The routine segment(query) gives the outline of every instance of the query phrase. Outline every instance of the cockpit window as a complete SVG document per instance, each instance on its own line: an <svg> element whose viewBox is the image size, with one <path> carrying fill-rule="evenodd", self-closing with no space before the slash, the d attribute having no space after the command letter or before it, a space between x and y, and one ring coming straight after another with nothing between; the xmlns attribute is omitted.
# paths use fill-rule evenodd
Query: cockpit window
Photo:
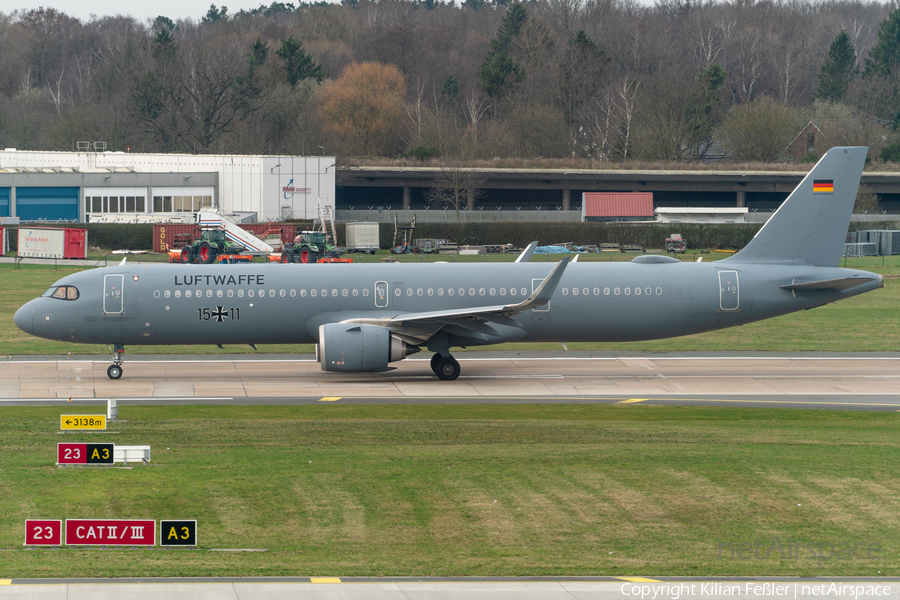
<svg viewBox="0 0 900 600"><path fill-rule="evenodd" d="M61 286L49 289L41 296L67 300L77 300L79 297L79 293L76 287L72 286Z"/></svg>

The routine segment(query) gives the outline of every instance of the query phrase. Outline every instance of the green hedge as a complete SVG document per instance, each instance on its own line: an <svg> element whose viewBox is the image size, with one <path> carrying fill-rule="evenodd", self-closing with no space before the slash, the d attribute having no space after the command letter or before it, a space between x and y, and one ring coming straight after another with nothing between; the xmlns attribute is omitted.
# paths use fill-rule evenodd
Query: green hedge
<svg viewBox="0 0 900 600"><path fill-rule="evenodd" d="M579 245L610 243L641 245L645 248L663 248L665 239L673 233L680 233L687 241L688 248L708 248L739 249L745 246L760 228L760 224L702 224L552 223L491 222L487 223L419 223L414 233L414 238L443 238L462 244L478 245L489 244L511 244L522 248L535 239L542 245L570 242ZM126 249L137 250L152 250L153 224L74 224L69 227L88 228L88 241L90 246L114 250ZM900 221L885 221L872 223L852 222L850 231L885 229L900 230ZM381 248L388 249L392 244L394 232L393 223L380 223L379 235ZM339 247L345 244L345 225L341 222L335 226ZM311 226L310 222L290 221L296 223L298 232ZM11 235L11 249L15 249L16 235Z"/></svg>

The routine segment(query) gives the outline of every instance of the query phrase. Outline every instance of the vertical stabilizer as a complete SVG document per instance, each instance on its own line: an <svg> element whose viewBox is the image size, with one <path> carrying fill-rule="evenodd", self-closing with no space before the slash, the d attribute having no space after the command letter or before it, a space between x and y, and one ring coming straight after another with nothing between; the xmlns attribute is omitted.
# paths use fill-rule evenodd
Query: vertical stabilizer
<svg viewBox="0 0 900 600"><path fill-rule="evenodd" d="M796 264L835 267L839 265L867 151L867 147L834 147L829 150L801 182L745 248L725 261L744 263Z"/></svg>

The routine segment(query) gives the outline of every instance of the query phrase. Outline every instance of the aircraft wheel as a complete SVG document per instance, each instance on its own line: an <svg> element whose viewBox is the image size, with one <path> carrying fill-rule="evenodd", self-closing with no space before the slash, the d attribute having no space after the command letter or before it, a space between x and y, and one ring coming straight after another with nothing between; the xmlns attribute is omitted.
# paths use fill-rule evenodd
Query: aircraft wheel
<svg viewBox="0 0 900 600"><path fill-rule="evenodd" d="M123 368L119 365L114 364L109 367L107 371L108 377L113 380L117 380L121 378L123 373Z"/></svg>
<svg viewBox="0 0 900 600"><path fill-rule="evenodd" d="M439 379L447 381L456 380L459 376L461 371L459 363L451 356L446 357L442 357L437 363L436 373Z"/></svg>
<svg viewBox="0 0 900 600"><path fill-rule="evenodd" d="M440 361L441 357L440 353L436 353L431 357L430 364L432 370L436 375L438 372L438 362Z"/></svg>

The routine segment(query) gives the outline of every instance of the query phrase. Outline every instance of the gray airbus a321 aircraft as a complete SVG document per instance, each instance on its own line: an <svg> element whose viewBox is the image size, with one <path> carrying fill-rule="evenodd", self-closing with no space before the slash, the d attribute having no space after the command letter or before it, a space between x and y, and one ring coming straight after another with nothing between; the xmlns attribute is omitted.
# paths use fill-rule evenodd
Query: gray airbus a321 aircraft
<svg viewBox="0 0 900 600"><path fill-rule="evenodd" d="M79 272L60 279L41 297L24 304L15 315L15 325L34 336L69 342L106 344L115 348L107 376L120 379L124 345L213 344L317 344L317 359L326 372L375 372L424 348L432 352L431 368L441 380L455 380L461 371L449 349L526 340L530 342L596 342L644 340L685 335L735 326L819 306L884 286L881 275L838 267L868 148L836 146L825 155L745 248L726 260L714 262L681 262L668 256L642 255L627 263L532 263L525 260L503 264L361 264L316 266L284 264L212 265L122 265Z"/></svg>

